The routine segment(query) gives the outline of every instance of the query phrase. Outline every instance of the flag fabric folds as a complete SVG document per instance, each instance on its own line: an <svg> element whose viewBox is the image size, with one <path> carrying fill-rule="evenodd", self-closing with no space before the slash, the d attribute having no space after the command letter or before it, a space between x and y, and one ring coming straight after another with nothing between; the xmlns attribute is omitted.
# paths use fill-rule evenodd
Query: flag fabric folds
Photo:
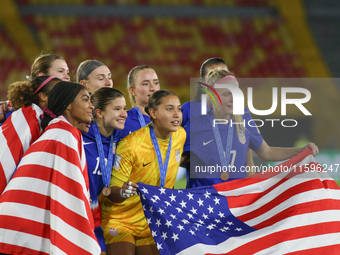
<svg viewBox="0 0 340 255"><path fill-rule="evenodd" d="M16 111L8 118L0 128L0 196L13 174L20 160L28 148L40 135L41 130L40 125L40 115L43 111L37 105L33 104L31 105L33 106L23 107Z"/></svg>
<svg viewBox="0 0 340 255"><path fill-rule="evenodd" d="M0 253L37 255L46 254L100 254L100 248L94 233L94 224L89 202L88 181L88 176L81 134L79 130L70 125L62 116L51 121L42 136L33 144L29 148L22 159L15 173L0 198Z"/></svg>
<svg viewBox="0 0 340 255"><path fill-rule="evenodd" d="M340 249L340 188L315 160L311 154L311 150L306 150L288 161L268 170L264 173L259 173L250 178L232 181L210 186L184 190L173 190L160 187L150 186L139 183L139 192L147 221L161 255L176 254L233 254L237 255L250 254L338 254Z"/></svg>

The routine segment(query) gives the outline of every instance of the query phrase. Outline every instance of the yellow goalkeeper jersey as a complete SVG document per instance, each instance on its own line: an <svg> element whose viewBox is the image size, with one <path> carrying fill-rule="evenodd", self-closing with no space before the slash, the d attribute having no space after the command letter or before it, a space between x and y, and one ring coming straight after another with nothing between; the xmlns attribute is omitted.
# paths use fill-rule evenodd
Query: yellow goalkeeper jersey
<svg viewBox="0 0 340 255"><path fill-rule="evenodd" d="M111 176L111 186L117 186L122 187L124 182L129 181L136 183L141 182L149 185L160 186L161 177L157 157L150 135L150 129L148 125L130 134L120 141L117 148L116 157ZM138 195L134 195L121 203L113 203L105 196L101 202L102 208L102 226L105 227L125 230L135 236L143 237L151 235L147 222L145 218L140 199ZM171 149L165 183L165 188L173 188L177 174L184 145L186 138L186 131L180 126L177 131L172 133L172 140ZM170 138L165 140L157 138L162 156L162 160L164 164Z"/></svg>

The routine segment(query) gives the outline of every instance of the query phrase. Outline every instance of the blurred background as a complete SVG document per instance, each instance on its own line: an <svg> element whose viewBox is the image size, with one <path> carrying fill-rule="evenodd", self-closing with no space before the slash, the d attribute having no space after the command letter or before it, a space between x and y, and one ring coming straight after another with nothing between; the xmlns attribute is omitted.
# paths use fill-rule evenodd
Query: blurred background
<svg viewBox="0 0 340 255"><path fill-rule="evenodd" d="M313 116L288 114L285 118L294 118L299 120L299 126L293 130L266 125L260 129L267 143L274 146L300 146L308 141L315 141L320 148L319 162L333 167L332 177L340 180L340 168L335 172L336 164L340 164L340 120L339 116L340 102L339 92L340 84L336 78L340 76L340 21L340 1L335 0L158 0L0 0L0 100L6 100L8 85L15 81L27 79L24 77L30 74L30 67L35 57L42 52L54 52L64 57L72 73L75 73L77 66L86 59L96 59L107 65L111 69L114 87L122 91L127 99L126 82L128 71L136 65L149 65L155 69L160 80L161 87L175 92L180 98L182 103L190 101L190 78L198 78L201 64L207 59L213 57L221 57L238 78L311 78L319 81L313 86L311 105ZM260 109L269 109L271 104L271 98L259 88L255 98L259 103L268 102L267 108L256 107ZM255 164L259 164L259 160L254 153ZM273 114L273 118L283 117ZM262 116L252 116L258 120Z"/></svg>

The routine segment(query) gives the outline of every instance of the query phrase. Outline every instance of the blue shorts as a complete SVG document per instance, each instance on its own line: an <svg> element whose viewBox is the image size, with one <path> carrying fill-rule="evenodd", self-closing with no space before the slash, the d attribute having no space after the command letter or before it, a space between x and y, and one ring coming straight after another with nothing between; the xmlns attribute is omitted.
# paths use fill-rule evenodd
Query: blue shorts
<svg viewBox="0 0 340 255"><path fill-rule="evenodd" d="M94 232L97 238L99 244L101 248L101 251L106 251L106 247L105 242L103 231L101 226L95 228Z"/></svg>

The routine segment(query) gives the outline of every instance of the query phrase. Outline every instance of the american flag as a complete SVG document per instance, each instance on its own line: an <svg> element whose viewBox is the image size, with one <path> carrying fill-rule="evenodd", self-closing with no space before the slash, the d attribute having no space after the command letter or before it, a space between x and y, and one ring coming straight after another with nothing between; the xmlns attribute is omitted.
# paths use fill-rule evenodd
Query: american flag
<svg viewBox="0 0 340 255"><path fill-rule="evenodd" d="M27 254L31 255L54 254L100 254L100 248L93 231L94 227L89 201L88 182L88 176L81 134L79 130L70 125L62 116L51 121L41 137L33 144L29 148L22 159L15 173L0 198L0 253L13 254Z"/></svg>
<svg viewBox="0 0 340 255"><path fill-rule="evenodd" d="M20 160L28 148L40 135L41 130L40 125L40 114L42 114L42 110L36 105L32 103L32 106L21 108L13 113L4 123L0 128L0 196L13 174Z"/></svg>
<svg viewBox="0 0 340 255"><path fill-rule="evenodd" d="M280 166L264 173L259 173L250 178L223 183L215 185L184 190L175 190L152 186L139 183L139 192L147 221L158 248L161 254L234 254L238 255L251 254L340 254L340 189L331 177L325 172L312 171L312 169L322 169L311 154L311 150L306 150L281 165L286 166L289 171L276 171Z"/></svg>

